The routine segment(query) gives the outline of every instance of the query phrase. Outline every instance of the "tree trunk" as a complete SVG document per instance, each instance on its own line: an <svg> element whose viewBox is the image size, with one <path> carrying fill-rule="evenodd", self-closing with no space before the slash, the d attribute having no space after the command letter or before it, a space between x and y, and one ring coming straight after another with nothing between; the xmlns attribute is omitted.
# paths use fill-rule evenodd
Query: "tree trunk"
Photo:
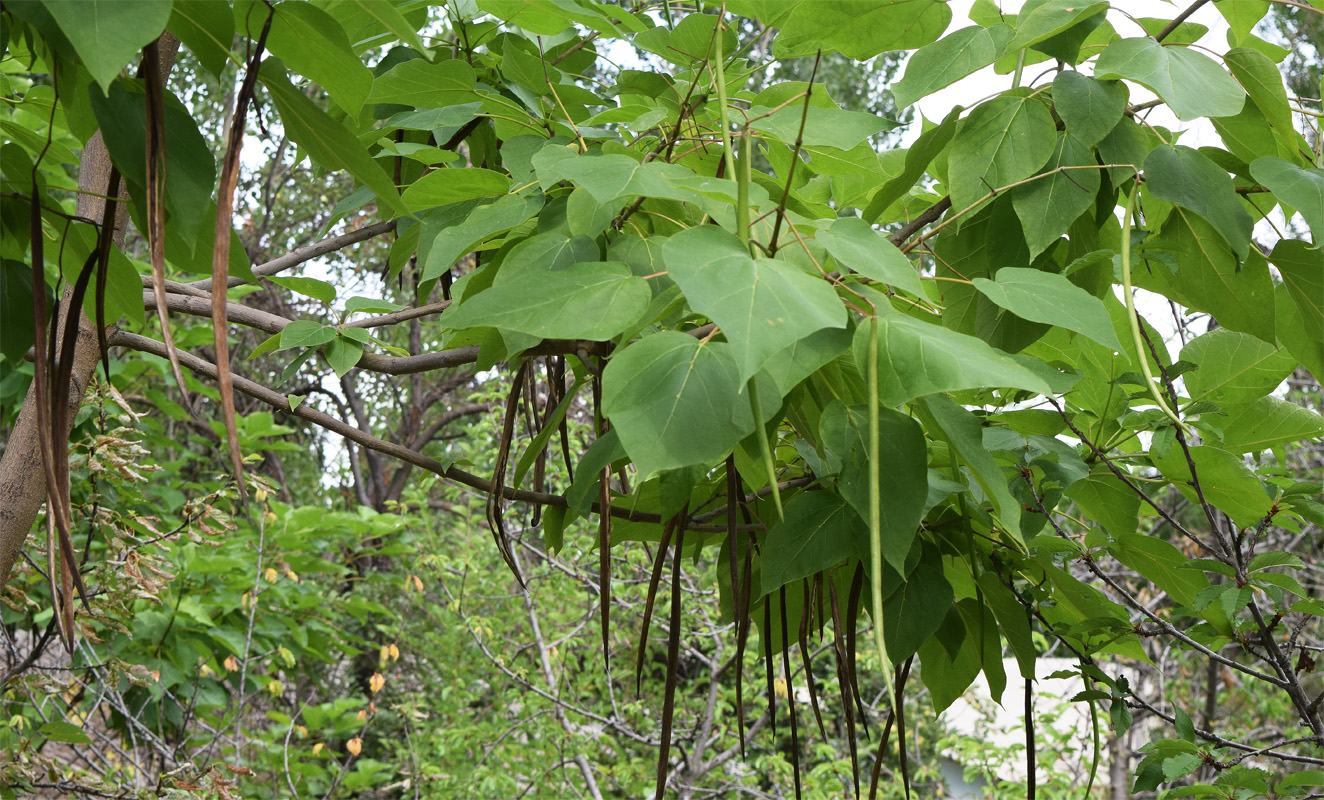
<svg viewBox="0 0 1324 800"><path fill-rule="evenodd" d="M45 475L41 459L35 408L36 385L30 387L0 459L0 591L4 588L47 494ZM103 199L111 167L109 155L99 131L88 142L81 156L79 168L79 189L76 211L80 217L101 220L104 206ZM80 310L70 389L68 397L70 425L75 418L99 358L95 323ZM167 32L159 42L163 80L173 65L180 41ZM121 203L116 216L114 239L117 246L123 243L128 216L126 207ZM48 340L50 347L59 348L69 308L69 292L67 288L61 303L58 329L60 339ZM68 430L56 437L55 446L67 446Z"/></svg>

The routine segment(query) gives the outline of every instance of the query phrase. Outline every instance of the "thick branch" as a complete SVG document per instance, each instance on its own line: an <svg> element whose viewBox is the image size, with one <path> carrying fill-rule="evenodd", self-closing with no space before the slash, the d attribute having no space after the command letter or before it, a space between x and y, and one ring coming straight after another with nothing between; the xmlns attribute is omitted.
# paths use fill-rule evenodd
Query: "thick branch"
<svg viewBox="0 0 1324 800"><path fill-rule="evenodd" d="M391 456L489 495L492 488L489 481L398 444L381 439L304 404L292 409L285 395L238 375L232 375L235 389L277 409L309 421L360 445ZM110 346L125 347L166 358L166 351L163 343L146 337L118 330L109 339ZM563 496L502 486L499 494L505 499L568 508L567 501ZM198 374L214 380L217 373L215 365L191 353L180 352L180 364ZM637 522L661 524L663 520L658 513L643 512L612 506L610 516ZM693 524L689 529L704 532L726 532L725 524ZM737 525L739 530L760 531L765 529L762 524ZM598 505L594 502L592 512L597 513Z"/></svg>

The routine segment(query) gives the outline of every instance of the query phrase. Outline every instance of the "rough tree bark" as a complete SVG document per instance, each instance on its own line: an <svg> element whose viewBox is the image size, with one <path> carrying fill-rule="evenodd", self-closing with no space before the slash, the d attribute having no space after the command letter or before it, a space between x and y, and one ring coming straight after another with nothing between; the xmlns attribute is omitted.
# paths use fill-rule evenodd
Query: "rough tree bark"
<svg viewBox="0 0 1324 800"><path fill-rule="evenodd" d="M6 586L13 566L46 498L47 488L41 458L36 418L35 386L30 388L0 459L0 591ZM105 193L111 166L109 155L99 132L86 144L79 163L79 190L76 212L80 217L99 221L102 217L104 202L100 196ZM79 318L70 391L68 420L73 423L99 359L96 324L78 309ZM167 31L159 41L162 77L166 77L173 65L181 42ZM117 246L123 243L128 217L126 208L122 203L116 216L114 239ZM61 338L69 309L67 289L61 304L58 328ZM67 442L68 430L56 440L56 447ZM59 348L58 338L51 346Z"/></svg>

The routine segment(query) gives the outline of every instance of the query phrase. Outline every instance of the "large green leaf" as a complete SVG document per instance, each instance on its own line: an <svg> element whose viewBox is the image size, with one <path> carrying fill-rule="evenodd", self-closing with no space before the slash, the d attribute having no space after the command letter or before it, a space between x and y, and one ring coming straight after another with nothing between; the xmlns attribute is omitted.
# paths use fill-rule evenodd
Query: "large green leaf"
<svg viewBox="0 0 1324 800"><path fill-rule="evenodd" d="M1079 506L1088 518L1098 523L1115 536L1138 531L1138 513L1141 501L1140 496L1109 471L1101 470L1073 484L1065 490L1065 495Z"/></svg>
<svg viewBox="0 0 1324 800"><path fill-rule="evenodd" d="M1292 115L1282 77L1277 66L1269 58L1259 51L1245 47L1239 47L1229 50L1224 57L1225 63L1233 75L1241 84L1253 102L1262 112L1271 125L1283 135L1295 137L1296 133L1292 123Z"/></svg>
<svg viewBox="0 0 1324 800"><path fill-rule="evenodd" d="M411 59L396 65L375 79L367 99L372 102L400 104L419 109L439 109L478 100L474 88L476 78L473 68L461 59L449 59L431 63L423 59Z"/></svg>
<svg viewBox="0 0 1324 800"><path fill-rule="evenodd" d="M477 7L502 20L536 34L556 35L577 23L603 34L619 36L627 32L640 32L649 27L634 15L617 6L584 0L478 0Z"/></svg>
<svg viewBox="0 0 1324 800"><path fill-rule="evenodd" d="M764 597L780 588L827 569L856 554L855 537L868 534L865 523L841 496L828 491L807 491L797 495L785 505L783 519L772 527L763 545L762 556L761 591Z"/></svg>
<svg viewBox="0 0 1324 800"><path fill-rule="evenodd" d="M788 395L793 388L824 365L842 354L851 346L852 338L848 330L836 328L825 328L796 341L769 360L761 374L771 378L783 397Z"/></svg>
<svg viewBox="0 0 1324 800"><path fill-rule="evenodd" d="M976 277L972 280L975 288L997 305L1025 319L1059 326L1083 335L1115 351L1122 349L1105 306L1100 300L1061 275L1033 269L1008 267L998 271L994 280Z"/></svg>
<svg viewBox="0 0 1324 800"><path fill-rule="evenodd" d="M750 107L750 117L760 117L751 123L752 128L788 144L794 144L798 137L805 146L825 146L848 151L878 133L894 128L897 123L874 114L833 108L812 107L805 109L802 104L797 103L772 113L770 108L759 106ZM801 132L802 119L804 124Z"/></svg>
<svg viewBox="0 0 1324 800"><path fill-rule="evenodd" d="M947 3L930 0L801 0L781 23L781 31L773 41L773 54L778 57L811 56L819 49L838 51L853 59L866 60L886 51L918 48L937 40L948 27L952 13Z"/></svg>
<svg viewBox="0 0 1324 800"><path fill-rule="evenodd" d="M410 211L402 201L392 180L379 161L373 159L350 130L333 119L303 93L290 84L279 59L273 58L263 62L260 78L275 104L289 136L320 165L332 169L344 169L373 191L381 203L400 215L407 215Z"/></svg>
<svg viewBox="0 0 1324 800"><path fill-rule="evenodd" d="M1241 456L1210 446L1189 447L1190 460L1195 464L1195 474L1205 499L1224 512L1240 527L1253 527L1263 520L1273 503L1260 482L1243 462ZM1168 449L1163 458L1155 460L1155 464L1167 479L1193 503L1200 501L1192 486L1192 474L1183 448L1174 446Z"/></svg>
<svg viewBox="0 0 1324 800"><path fill-rule="evenodd" d="M229 3L224 0L174 0L168 29L183 42L207 71L219 77L228 62L234 37L234 16Z"/></svg>
<svg viewBox="0 0 1324 800"><path fill-rule="evenodd" d="M1229 419L1223 423L1223 448L1231 452L1257 454L1268 449L1303 440L1324 438L1324 417L1302 406L1275 396L1265 396L1231 414Z"/></svg>
<svg viewBox="0 0 1324 800"><path fill-rule="evenodd" d="M1173 545L1158 538L1131 533L1116 533L1113 537L1116 543L1108 547L1109 552L1120 562L1130 567L1147 581L1167 593L1172 599L1189 608L1193 608L1197 594L1210 585L1209 580L1202 572L1186 568L1191 560Z"/></svg>
<svg viewBox="0 0 1324 800"><path fill-rule="evenodd" d="M738 239L716 226L701 226L685 230L669 239L662 251L671 278L679 285L694 309L716 322L730 344L743 382L758 372L768 360L794 342L822 328L840 328L846 325L847 315L837 295L825 281L811 277L789 263L770 259L753 259Z"/></svg>
<svg viewBox="0 0 1324 800"><path fill-rule="evenodd" d="M747 397L741 394L745 386L729 344L718 342L702 342L684 333L669 331L648 336L614 354L603 374L603 409L638 469L641 480L662 470L715 463L730 453L735 444L753 431L754 422Z"/></svg>
<svg viewBox="0 0 1324 800"><path fill-rule="evenodd" d="M939 558L931 557L937 553L930 550L931 555L922 559L898 590L891 593L883 603L885 645L889 656L895 663L900 663L915 653L923 643L931 639L943 622L952 606L954 595L952 587L944 575Z"/></svg>
<svg viewBox="0 0 1324 800"><path fill-rule="evenodd" d="M1160 293L1190 308L1212 314L1222 326L1249 333L1271 342L1275 340L1273 283L1264 257L1255 248L1250 250L1244 263L1240 264L1223 235L1203 218L1176 206L1169 215L1155 244L1174 256L1179 267L1175 276L1161 261L1149 260L1133 266L1133 278L1136 285Z"/></svg>
<svg viewBox="0 0 1324 800"><path fill-rule="evenodd" d="M885 500L881 509L881 547L884 560L902 574L906 574L905 563L924 512L928 493L927 448L921 427L908 416L892 409L879 408L879 438L880 466L878 492ZM863 519L870 514L868 411L866 406L847 406L835 400L824 411L819 422L819 434L823 443L841 462L838 484L840 493Z"/></svg>
<svg viewBox="0 0 1324 800"><path fill-rule="evenodd" d="M878 372L880 401L885 405L895 406L924 395L968 389L1008 387L1049 394L1052 390L1042 377L1005 352L997 350L980 339L880 307L878 322ZM868 359L870 322L859 324L855 337L854 354L863 375Z"/></svg>
<svg viewBox="0 0 1324 800"><path fill-rule="evenodd" d="M1010 493L1006 476L983 444L980 422L972 413L944 395L936 394L924 398L915 405L916 412L931 437L945 441L956 456L955 460L965 464L993 506L998 519L1016 542L1023 545L1021 529L1021 503Z"/></svg>
<svg viewBox="0 0 1324 800"><path fill-rule="evenodd" d="M581 262L554 270L547 270L529 280L505 281L471 297L447 312L444 318L453 329L487 326L510 330L548 339L575 339L606 340L622 332L642 314L649 304L651 293L646 281L633 275L625 264L617 262Z"/></svg>
<svg viewBox="0 0 1324 800"><path fill-rule="evenodd" d="M1055 109L1064 121L1068 132L1086 146L1091 147L1099 143L1116 125L1122 116L1128 99L1126 84L1115 81L1103 81L1085 76L1078 72L1068 70L1058 73L1051 86Z"/></svg>
<svg viewBox="0 0 1324 800"><path fill-rule="evenodd" d="M276 5L267 44L273 54L281 58L290 69L315 81L352 117L359 113L373 84L372 73L354 53L345 30L334 17L312 4L298 0L287 0Z"/></svg>
<svg viewBox="0 0 1324 800"><path fill-rule="evenodd" d="M1107 2L1082 3L1078 0L1028 0L1018 14L1016 20L1015 37L1007 47L1010 52L1041 42L1074 26L1083 20L1105 11L1109 7Z"/></svg>
<svg viewBox="0 0 1324 800"><path fill-rule="evenodd" d="M164 203L169 215L168 224L184 240L193 243L203 223L214 222L215 209L210 202L216 178L216 164L210 148L189 111L169 90L164 90L163 110L165 131L165 186ZM112 85L108 97L95 88L89 91L92 106L113 162L139 195L146 197L146 98L140 84L117 82Z"/></svg>
<svg viewBox="0 0 1324 800"><path fill-rule="evenodd" d="M1311 248L1307 241L1283 239L1276 243L1269 259L1278 270L1297 310L1300 321L1301 333L1307 347L1312 349L1317 354L1324 350L1324 263L1319 250Z"/></svg>
<svg viewBox="0 0 1324 800"><path fill-rule="evenodd" d="M507 230L526 221L542 207L542 197L527 198L516 195L504 195L493 203L475 208L458 224L447 224L437 229L430 243L422 242L419 255L423 261L422 281L436 278L450 269L457 259L474 248L489 236ZM424 237L435 229L425 217ZM438 209L439 216L446 209Z"/></svg>
<svg viewBox="0 0 1324 800"><path fill-rule="evenodd" d="M1238 197L1228 174L1199 152L1188 147L1162 144L1153 149L1146 158L1143 166L1147 190L1157 197L1190 210L1202 216L1220 233L1240 259L1245 259L1249 248L1253 221Z"/></svg>
<svg viewBox="0 0 1324 800"><path fill-rule="evenodd" d="M1013 205L1022 225L1031 260L1058 241L1076 219L1094 206L1101 179L1099 170L1091 168L1097 165L1091 150L1068 133L1064 132L1058 135L1056 147L1043 171L1049 176L1017 188L1013 194ZM1085 169L1061 169L1079 166L1092 167Z"/></svg>
<svg viewBox="0 0 1324 800"><path fill-rule="evenodd" d="M1232 35L1237 42L1243 41L1269 10L1270 4L1267 0L1220 0L1214 5L1226 20L1229 25Z"/></svg>
<svg viewBox="0 0 1324 800"><path fill-rule="evenodd" d="M899 249L862 219L854 217L837 218L826 230L820 231L815 237L840 263L869 279L891 285L920 297L925 296L916 268Z"/></svg>
<svg viewBox="0 0 1324 800"><path fill-rule="evenodd" d="M1034 97L1004 95L975 108L958 128L951 147L948 166L950 190L953 209L962 210L973 205L988 193L1029 177L1039 171L1053 154L1057 141L1056 127L1044 102Z"/></svg>
<svg viewBox="0 0 1324 800"><path fill-rule="evenodd" d="M997 24L987 28L973 26L950 33L939 40L916 51L908 60L904 77L890 88L897 108L903 108L928 95L992 63L1001 56L1015 32L1011 25Z"/></svg>
<svg viewBox="0 0 1324 800"><path fill-rule="evenodd" d="M1213 60L1189 47L1179 46L1165 47L1152 38L1129 38L1114 41L1100 55L1095 67L1095 77L1099 79L1130 79L1147 87L1161 98L1180 120L1188 121L1201 117L1232 116L1240 111L1247 97L1239 84Z"/></svg>
<svg viewBox="0 0 1324 800"><path fill-rule="evenodd" d="M504 173L472 167L434 170L413 183L403 192L402 199L411 211L416 212L465 200L506 195L510 187L510 180Z"/></svg>
<svg viewBox="0 0 1324 800"><path fill-rule="evenodd" d="M891 204L906 194L924 174L934 160L944 150L956 131L960 117L959 107L949 113L942 123L923 133L915 143L906 153L903 172L883 184L871 199L862 216L865 221L873 223L884 213Z"/></svg>
<svg viewBox="0 0 1324 800"><path fill-rule="evenodd" d="M1196 364L1196 369L1183 373L1184 382L1192 401L1211 401L1225 406L1249 403L1267 395L1292 373L1297 362L1289 353L1257 337L1226 329L1217 329L1191 340L1181 351L1181 360Z"/></svg>
<svg viewBox="0 0 1324 800"><path fill-rule="evenodd" d="M535 235L518 243L506 254L494 279L494 284L518 280L537 280L540 274L548 270L556 270L580 262L599 261L599 247L591 238L582 235L570 236L562 232L548 232ZM642 274L625 258L611 252L607 260L627 263L636 275L649 274L660 270L654 269Z"/></svg>
<svg viewBox="0 0 1324 800"><path fill-rule="evenodd" d="M45 3L44 7L68 39L94 79L104 92L108 92L115 78L127 64L136 64L141 48L159 37L170 19L172 7L170 0L61 0Z"/></svg>
<svg viewBox="0 0 1324 800"><path fill-rule="evenodd" d="M1273 191L1278 200L1285 205L1295 207L1310 228L1317 242L1324 242L1324 169L1315 168L1303 169L1280 158L1264 157L1255 160L1251 165L1252 176L1259 182Z"/></svg>

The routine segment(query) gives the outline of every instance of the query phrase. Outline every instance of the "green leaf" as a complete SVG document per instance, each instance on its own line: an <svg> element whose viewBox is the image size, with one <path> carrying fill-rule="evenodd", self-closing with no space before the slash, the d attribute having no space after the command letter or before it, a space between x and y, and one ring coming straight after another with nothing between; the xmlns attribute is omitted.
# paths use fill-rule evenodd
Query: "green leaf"
<svg viewBox="0 0 1324 800"><path fill-rule="evenodd" d="M1219 0L1215 5L1229 25L1236 42L1242 42L1269 10L1270 4L1267 0Z"/></svg>
<svg viewBox="0 0 1324 800"><path fill-rule="evenodd" d="M117 75L128 64L136 65L141 48L159 37L170 19L172 7L170 0L60 0L45 3L44 7L67 38L103 92L108 92Z"/></svg>
<svg viewBox="0 0 1324 800"><path fill-rule="evenodd" d="M640 317L649 304L651 293L646 281L631 274L627 265L617 262L582 262L539 274L535 280L507 281L499 283L451 308L443 318L456 330L472 327L490 326L549 339L575 339L606 340L622 332Z"/></svg>
<svg viewBox="0 0 1324 800"><path fill-rule="evenodd" d="M1012 387L1043 394L1051 393L1050 387L1040 376L1006 353L992 348L982 340L907 316L898 312L890 312L880 305L881 314L878 321L879 387L880 401L885 405L894 407L920 396L936 393L978 388ZM862 324L857 329L854 345L856 363L862 365L867 363L869 324Z"/></svg>
<svg viewBox="0 0 1324 800"><path fill-rule="evenodd" d="M948 169L953 210L963 210L972 206L988 193L1029 177L1039 171L1053 154L1057 141L1056 127L1046 106L1037 98L1004 95L977 107L958 127L950 152Z"/></svg>
<svg viewBox="0 0 1324 800"><path fill-rule="evenodd" d="M589 237L582 235L570 236L559 231L537 234L516 244L505 256L493 283L498 284L509 281L537 281L539 275L548 270L557 270L579 262L598 261L600 257L598 245ZM661 265L642 273L632 267L632 271L638 275L651 274L662 270ZM628 258L618 257L613 251L608 260L629 263Z"/></svg>
<svg viewBox="0 0 1324 800"><path fill-rule="evenodd" d="M641 33L633 39L635 46L659 56L673 63L686 67L709 56L717 20L716 16L704 14L688 14L672 30L662 26L655 27ZM722 46L724 55L734 53L739 45L734 31L730 26L724 26Z"/></svg>
<svg viewBox="0 0 1324 800"><path fill-rule="evenodd" d="M913 419L893 409L879 408L880 473L878 491L887 499L881 511L882 554L886 562L903 575L907 572L906 561L924 512L928 493L927 450L922 430ZM869 514L868 413L866 406L847 406L835 400L824 411L819 422L820 438L829 451L841 461L838 489L863 520ZM866 548L861 557L867 560L869 555Z"/></svg>
<svg viewBox="0 0 1324 800"><path fill-rule="evenodd" d="M1021 505L1010 492L1006 478L990 453L983 446L980 424L973 414L944 395L936 394L921 399L914 407L930 436L944 440L969 468L985 495L990 499L1000 521L1016 542L1023 546L1021 530Z"/></svg>
<svg viewBox="0 0 1324 800"><path fill-rule="evenodd" d="M1165 782L1175 781L1195 771L1204 763L1200 756L1194 753L1181 753L1164 759L1162 763L1162 770Z"/></svg>
<svg viewBox="0 0 1324 800"><path fill-rule="evenodd" d="M393 34L411 48L428 58L432 57L431 52L425 45L417 30L417 26L412 23L391 3L374 0L343 0L343 4L353 6L362 16L372 20L385 30Z"/></svg>
<svg viewBox="0 0 1324 800"><path fill-rule="evenodd" d="M1256 554L1251 560L1247 567L1249 573L1276 567L1287 566L1297 569L1304 568L1301 558L1296 554L1283 551L1271 551Z"/></svg>
<svg viewBox="0 0 1324 800"><path fill-rule="evenodd" d="M928 0L800 0L783 21L779 35L773 41L773 54L780 58L811 56L819 49L836 50L852 59L865 60L886 51L918 48L937 40L947 28L953 14L947 4Z"/></svg>
<svg viewBox="0 0 1324 800"><path fill-rule="evenodd" d="M1320 250L1312 250L1307 242L1299 240L1280 239L1276 244L1269 258L1281 275L1298 313L1305 345L1316 353L1324 352L1324 259L1320 259Z"/></svg>
<svg viewBox="0 0 1324 800"><path fill-rule="evenodd" d="M913 53L907 61L905 75L891 89L896 106L902 108L991 64L1004 53L1015 32L1012 26L1000 23L987 28L974 26L955 31Z"/></svg>
<svg viewBox="0 0 1324 800"><path fill-rule="evenodd" d="M1195 365L1196 369L1183 373L1183 379L1191 401L1210 401L1223 405L1232 405L1250 403L1273 392L1295 369L1297 362L1288 352L1254 336L1225 329L1217 329L1193 339L1182 348L1180 358Z"/></svg>
<svg viewBox="0 0 1324 800"><path fill-rule="evenodd" d="M1324 169L1302 169L1285 160L1273 157L1263 157L1255 160L1250 166L1252 176L1259 182L1273 191L1279 201L1296 209L1310 228L1317 242L1324 241Z"/></svg>
<svg viewBox="0 0 1324 800"><path fill-rule="evenodd" d="M269 277L271 282L313 299L329 304L334 302L336 295L336 288L330 283L317 279L305 277Z"/></svg>
<svg viewBox="0 0 1324 800"><path fill-rule="evenodd" d="M715 226L701 226L684 230L668 240L662 251L671 278L680 286L693 308L716 322L730 343L742 383L757 373L767 361L794 342L822 328L845 328L847 315L831 286L785 262L762 258L754 260L736 237Z"/></svg>
<svg viewBox="0 0 1324 800"><path fill-rule="evenodd" d="M375 192L379 201L399 215L408 215L409 209L401 200L397 189L379 161L372 158L349 129L334 120L305 95L290 84L279 59L272 58L263 63L259 77L274 101L288 135L320 165L332 169L344 169Z"/></svg>
<svg viewBox="0 0 1324 800"><path fill-rule="evenodd" d="M1174 276L1160 262L1144 262L1132 268L1135 285L1157 292L1190 308L1212 314L1222 326L1251 334L1270 342L1275 341L1274 288L1267 264L1258 250L1252 248L1241 267L1223 235L1204 219L1178 206L1169 215L1156 242L1157 247L1172 254L1181 267Z"/></svg>
<svg viewBox="0 0 1324 800"><path fill-rule="evenodd" d="M1273 503L1260 482L1246 466L1240 456L1211 446L1195 446L1189 448L1190 458L1194 463L1203 496L1242 528L1255 526L1265 517ZM1167 479L1193 503L1200 501L1191 486L1192 477L1183 448L1171 446L1162 458L1153 459L1155 464Z"/></svg>
<svg viewBox="0 0 1324 800"><path fill-rule="evenodd" d="M91 744L91 740L81 728L69 722L53 721L44 724L37 730L38 734L51 741L73 744Z"/></svg>
<svg viewBox="0 0 1324 800"><path fill-rule="evenodd" d="M224 0L174 0L168 29L183 42L207 71L218 77L227 65L234 36L234 16L229 3Z"/></svg>
<svg viewBox="0 0 1324 800"><path fill-rule="evenodd" d="M193 243L205 222L214 229L215 207L210 201L216 178L215 158L189 110L167 89L164 93L163 114L167 135L165 139L165 206L169 213L168 226L184 240ZM140 196L146 195L146 102L141 83L115 82L106 96L96 89L89 90L90 102L113 162Z"/></svg>
<svg viewBox="0 0 1324 800"><path fill-rule="evenodd" d="M885 599L883 607L884 641L889 656L896 664L910 657L927 641L931 640L947 618L954 598L953 588L943 573L940 559L923 558L898 590L894 591Z"/></svg>
<svg viewBox="0 0 1324 800"><path fill-rule="evenodd" d="M1093 208L1101 180L1092 151L1066 132L1058 135L1056 147L1043 171L1051 175L1013 190L1013 205L1021 223L1032 261L1056 242L1081 215ZM1091 168L1059 171L1060 167L1086 166Z"/></svg>
<svg viewBox="0 0 1324 800"><path fill-rule="evenodd" d="M325 345L323 352L328 362L338 377L342 377L357 364L364 351L363 345L345 336L338 335Z"/></svg>
<svg viewBox="0 0 1324 800"><path fill-rule="evenodd" d="M1125 84L1117 81L1104 81L1088 77L1074 71L1063 71L1058 74L1052 85L1052 95L1055 108L1071 134L1087 147L1093 147L1112 131L1122 116L1128 99L1128 92Z"/></svg>
<svg viewBox="0 0 1324 800"><path fill-rule="evenodd" d="M1109 552L1119 561L1133 570L1147 581L1168 594L1173 600L1189 608L1194 608L1197 594L1211 585L1208 578L1201 572L1185 568L1191 560L1173 545L1160 539L1133 533L1114 534L1116 544L1108 546Z"/></svg>
<svg viewBox="0 0 1324 800"><path fill-rule="evenodd" d="M1099 57L1095 67L1095 77L1099 79L1127 78L1144 85L1165 101L1179 120L1190 121L1200 117L1233 116L1242 109L1246 96L1240 85L1213 60L1189 47L1179 46L1165 47L1152 38L1121 39L1110 44Z"/></svg>
<svg viewBox="0 0 1324 800"><path fill-rule="evenodd" d="M1188 742L1194 743L1195 739L1195 732L1193 723L1188 714L1178 706L1174 706L1174 726L1179 737Z"/></svg>
<svg viewBox="0 0 1324 800"><path fill-rule="evenodd" d="M267 44L272 54L281 58L290 69L318 83L352 117L358 115L373 84L372 72L354 54L345 30L337 20L322 9L301 0L287 0L276 5Z"/></svg>
<svg viewBox="0 0 1324 800"><path fill-rule="evenodd" d="M812 107L805 109L802 103L797 103L770 114L771 108L753 105L748 112L751 117L769 114L751 122L751 127L787 144L794 144L799 136L804 146L826 146L848 151L878 133L897 127L894 121L869 113L832 108ZM801 119L805 120L801 136Z"/></svg>
<svg viewBox="0 0 1324 800"><path fill-rule="evenodd" d="M436 169L416 181L403 192L402 199L411 211L417 212L466 200L506 195L510 188L510 180L504 173L473 167Z"/></svg>
<svg viewBox="0 0 1324 800"><path fill-rule="evenodd" d="M824 365L842 354L851 346L852 337L848 330L835 328L824 328L794 342L767 362L762 373L772 379L782 396L786 395L807 377L817 371Z"/></svg>
<svg viewBox="0 0 1324 800"><path fill-rule="evenodd" d="M334 327L322 324L313 320L300 319L289 323L280 333L280 350L296 347L318 347L331 341L336 337L336 331Z"/></svg>
<svg viewBox="0 0 1324 800"><path fill-rule="evenodd" d="M906 194L924 174L931 164L944 150L957 129L961 108L957 107L947 114L942 123L923 133L911 148L906 151L903 173L885 182L871 200L861 216L866 222L873 223L897 200Z"/></svg>
<svg viewBox="0 0 1324 800"><path fill-rule="evenodd" d="M1024 319L1059 326L1083 335L1115 351L1122 349L1113 327L1107 310L1101 301L1063 276L1034 269L1008 267L997 271L994 280L976 277L972 281L976 289L994 303Z"/></svg>
<svg viewBox="0 0 1324 800"><path fill-rule="evenodd" d="M346 316L356 313L388 313L401 310L405 307L385 300L355 296L347 299L345 305L345 312Z"/></svg>
<svg viewBox="0 0 1324 800"><path fill-rule="evenodd" d="M762 561L761 596L767 596L783 586L792 584L829 568L856 554L855 537L868 534L865 523L841 496L828 491L807 491L799 494L786 503L783 519L772 527L763 546Z"/></svg>
<svg viewBox="0 0 1324 800"><path fill-rule="evenodd" d="M1240 259L1245 259L1249 248L1253 221L1238 197L1229 175L1196 150L1187 147L1162 144L1154 148L1144 160L1145 188L1155 196L1201 215L1220 233Z"/></svg>
<svg viewBox="0 0 1324 800"><path fill-rule="evenodd" d="M1138 514L1141 501L1140 496L1109 471L1099 471L1065 489L1065 495L1079 506L1085 513L1086 517L1097 522L1115 536L1133 532L1138 529Z"/></svg>
<svg viewBox="0 0 1324 800"><path fill-rule="evenodd" d="M473 68L461 59L446 59L433 63L417 58L402 62L376 78L367 97L368 102L406 105L414 109L443 109L476 101L478 97L474 89L476 78Z"/></svg>
<svg viewBox="0 0 1324 800"><path fill-rule="evenodd" d="M703 344L689 334L668 331L645 337L614 354L603 373L603 407L626 450L638 468L640 481L662 470L715 463L730 453L735 444L753 431L754 422L748 400L742 393L746 381L740 377L737 363L729 344L710 341Z"/></svg>
<svg viewBox="0 0 1324 800"><path fill-rule="evenodd" d="M434 234L429 245L426 238L421 238L420 256L424 264L421 281L432 280L450 269L456 260L490 236L521 224L535 214L542 206L541 196L527 198L516 195L506 195L491 204L474 208L461 223L447 225ZM433 229L425 217L423 237L427 236Z"/></svg>
<svg viewBox="0 0 1324 800"><path fill-rule="evenodd" d="M477 7L506 22L536 34L555 35L578 23L601 33L619 37L628 32L640 32L648 27L634 15L615 5L607 5L587 0L478 0Z"/></svg>
<svg viewBox="0 0 1324 800"><path fill-rule="evenodd" d="M1244 47L1230 49L1224 56L1225 64L1246 91L1252 101L1262 112L1271 125L1285 137L1295 137L1296 133L1292 123L1292 115L1282 77L1277 66L1269 58L1259 51Z"/></svg>
<svg viewBox="0 0 1324 800"><path fill-rule="evenodd" d="M1082 3L1078 0L1029 0L1017 15L1014 40L1007 46L1007 51L1012 52L1045 40L1074 26L1084 20L1106 10L1109 6L1107 2Z"/></svg>
<svg viewBox="0 0 1324 800"><path fill-rule="evenodd" d="M925 296L916 268L899 249L862 219L853 217L837 218L826 230L819 231L816 238L840 263L871 280L887 284L920 297Z"/></svg>
<svg viewBox="0 0 1324 800"><path fill-rule="evenodd" d="M1231 413L1229 419L1223 423L1223 448L1238 454L1246 453L1257 454L1265 450L1304 440L1324 438L1324 417L1302 406L1275 396L1267 396L1259 399L1237 412Z"/></svg>

